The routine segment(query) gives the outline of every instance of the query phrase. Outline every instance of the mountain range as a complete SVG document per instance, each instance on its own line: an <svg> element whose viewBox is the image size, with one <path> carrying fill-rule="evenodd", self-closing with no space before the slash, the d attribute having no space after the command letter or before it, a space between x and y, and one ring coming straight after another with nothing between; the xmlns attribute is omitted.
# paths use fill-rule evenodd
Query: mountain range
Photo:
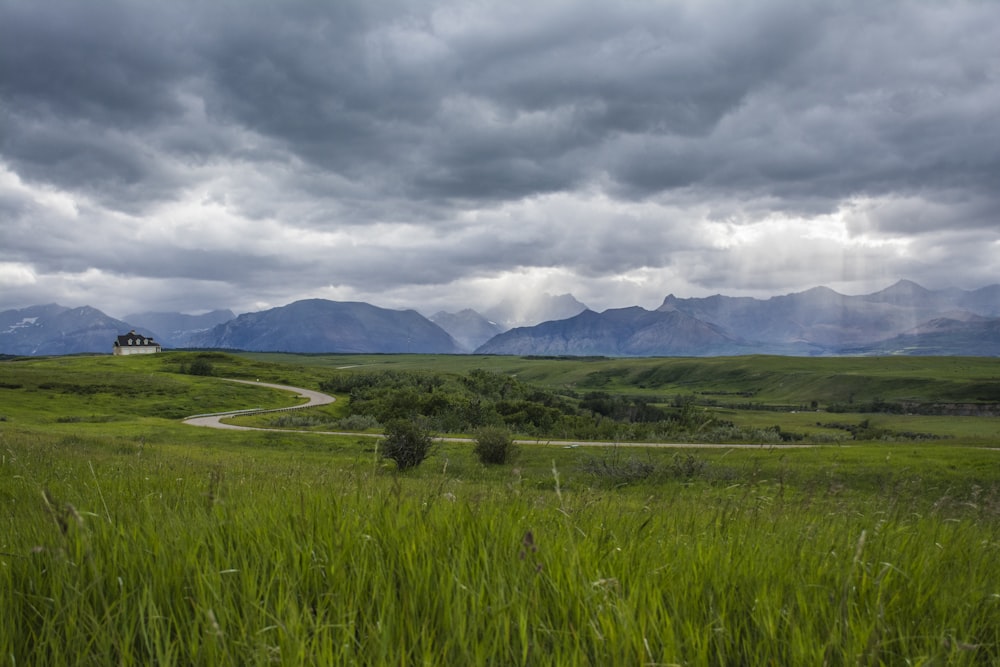
<svg viewBox="0 0 1000 667"><path fill-rule="evenodd" d="M1000 320L1000 284L972 291L952 289L932 291L908 280L869 295L846 296L824 287L767 299L718 295L701 298L678 298L670 294L654 312L637 307L596 312L587 311L569 319L507 331L479 347L475 353L488 354L604 355L609 356L704 356L759 353L793 355L904 354L994 355L1000 347L997 331Z"/></svg>
<svg viewBox="0 0 1000 667"><path fill-rule="evenodd" d="M441 311L428 318L413 310L390 310L364 303L311 299L236 317L227 309L195 316L176 313L138 313L119 321L91 307L69 308L53 304L0 312L0 354L33 355L109 352L115 336L133 329L169 347L219 348L308 353L447 353L596 356L704 356L754 354L815 355L852 355L925 354L991 356L1000 354L1000 284L973 290L928 290L910 281L903 281L869 295L847 296L825 287L764 299L718 295L699 298L668 296L655 311L636 306L594 312L570 295L533 294L521 303L506 301L482 313L469 309L453 313Z"/></svg>

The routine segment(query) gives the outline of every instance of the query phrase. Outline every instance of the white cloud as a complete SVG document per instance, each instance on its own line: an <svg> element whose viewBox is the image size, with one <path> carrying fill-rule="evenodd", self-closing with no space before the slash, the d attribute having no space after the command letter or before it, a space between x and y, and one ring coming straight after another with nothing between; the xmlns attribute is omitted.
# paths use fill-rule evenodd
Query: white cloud
<svg viewBox="0 0 1000 667"><path fill-rule="evenodd" d="M6 289L13 289L36 284L37 278L31 266L23 263L11 262L0 262L0 286Z"/></svg>

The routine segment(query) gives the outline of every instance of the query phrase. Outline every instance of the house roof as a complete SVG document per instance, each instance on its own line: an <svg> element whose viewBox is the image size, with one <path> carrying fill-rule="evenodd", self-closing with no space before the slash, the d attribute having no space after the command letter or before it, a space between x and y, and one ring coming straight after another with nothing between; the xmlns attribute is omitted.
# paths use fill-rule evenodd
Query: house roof
<svg viewBox="0 0 1000 667"><path fill-rule="evenodd" d="M121 346L158 346L159 344L151 337L141 335L132 330L127 334L118 336L114 345Z"/></svg>

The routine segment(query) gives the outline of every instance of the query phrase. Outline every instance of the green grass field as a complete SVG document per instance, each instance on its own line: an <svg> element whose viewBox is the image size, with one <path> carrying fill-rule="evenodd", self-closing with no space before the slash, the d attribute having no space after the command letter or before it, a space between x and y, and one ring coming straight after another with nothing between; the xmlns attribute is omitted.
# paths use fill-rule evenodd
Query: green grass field
<svg viewBox="0 0 1000 667"><path fill-rule="evenodd" d="M464 355L318 355L296 357L296 363L314 369L362 368L411 370L432 368L453 373L479 368L504 372L541 386L587 391L596 389L658 394L697 393L733 401L746 395L756 401L791 405L856 401L887 400L1000 402L1000 358L939 357L892 357L814 358L762 356L715 358L625 359L596 358L535 358ZM240 355L248 359L280 364L287 355L261 353Z"/></svg>
<svg viewBox="0 0 1000 667"><path fill-rule="evenodd" d="M896 430L940 433L939 440L840 442L809 448L683 448L523 446L513 465L483 466L465 443L441 443L420 467L401 475L379 457L377 439L292 432L227 432L182 425L185 415L231 409L292 405L291 394L219 379L257 379L314 388L335 369L372 366L457 372L486 367L547 387L581 387L608 377L603 392L735 392L754 383L744 377L724 381L725 360L710 360L665 384L664 369L696 360L532 360L488 357L211 355L215 378L183 374L197 353L169 353L142 358L74 357L0 362L0 659L11 665L81 664L646 665L854 665L858 664L987 665L1000 663L1000 457L995 418L725 409L731 419L826 435L839 432L814 423L882 421ZM741 373L760 373L756 399L774 404L803 402L780 390L783 371L797 387L836 399L841 377L859 373L900 391L855 394L855 402L908 395L925 400L973 401L996 381L1000 367L946 359L908 360L887 370L868 360L790 360L759 358L730 360ZM934 378L952 393L938 398L919 379ZM344 404L314 409L336 418Z"/></svg>

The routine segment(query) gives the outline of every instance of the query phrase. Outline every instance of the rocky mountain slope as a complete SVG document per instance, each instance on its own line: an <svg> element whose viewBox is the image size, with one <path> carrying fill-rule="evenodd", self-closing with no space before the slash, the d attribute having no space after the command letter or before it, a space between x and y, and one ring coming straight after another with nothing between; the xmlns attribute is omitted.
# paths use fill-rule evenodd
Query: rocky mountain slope
<svg viewBox="0 0 1000 667"><path fill-rule="evenodd" d="M844 349L843 353L870 355L904 354L908 355L977 356L1000 356L1000 318L987 318L964 315L957 318L944 317L931 320L909 331L889 339L866 345Z"/></svg>
<svg viewBox="0 0 1000 667"><path fill-rule="evenodd" d="M349 353L459 353L461 349L454 339L441 328L413 310L389 310L359 302L338 302L319 299L309 299L264 311L245 314L191 338L191 345L198 347L239 349L253 351L277 351L307 353L334 352Z"/></svg>
<svg viewBox="0 0 1000 667"><path fill-rule="evenodd" d="M497 336L476 350L477 354L635 356L713 354L738 354L744 351L740 343L717 328L679 312L649 311L638 307L606 310L601 314L588 310L568 319L543 323L533 327L516 328Z"/></svg>
<svg viewBox="0 0 1000 667"><path fill-rule="evenodd" d="M956 311L985 316L1000 316L1000 286L969 292L958 290L930 291L910 281L901 281L886 289L869 295L845 296L825 287L818 287L802 292L767 299L737 298L718 295L705 298L679 299L670 294L658 310L677 310L731 332L748 341L781 345L805 343L833 350L882 340L905 332L924 322Z"/></svg>
<svg viewBox="0 0 1000 667"><path fill-rule="evenodd" d="M89 306L70 308L54 304L47 304L0 312L0 353L11 355L56 355L82 353L110 353L116 337L134 328L127 323L113 318ZM150 330L136 330L144 335L155 336Z"/></svg>

